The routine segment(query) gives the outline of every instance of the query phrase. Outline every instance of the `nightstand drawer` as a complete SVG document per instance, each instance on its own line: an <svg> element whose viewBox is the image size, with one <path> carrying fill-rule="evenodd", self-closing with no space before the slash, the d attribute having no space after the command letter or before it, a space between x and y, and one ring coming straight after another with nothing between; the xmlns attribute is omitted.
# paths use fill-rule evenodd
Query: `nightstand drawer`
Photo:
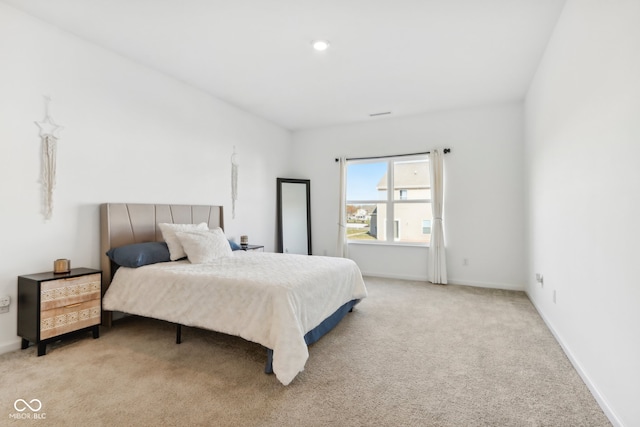
<svg viewBox="0 0 640 427"><path fill-rule="evenodd" d="M41 311L59 308L100 298L101 286L101 274L91 274L78 277L57 279L44 282L41 285Z"/></svg>
<svg viewBox="0 0 640 427"><path fill-rule="evenodd" d="M101 302L98 294L98 298L89 301L69 304L65 306L43 311L41 313L40 338L44 339L70 332L91 326L100 324L101 320Z"/></svg>

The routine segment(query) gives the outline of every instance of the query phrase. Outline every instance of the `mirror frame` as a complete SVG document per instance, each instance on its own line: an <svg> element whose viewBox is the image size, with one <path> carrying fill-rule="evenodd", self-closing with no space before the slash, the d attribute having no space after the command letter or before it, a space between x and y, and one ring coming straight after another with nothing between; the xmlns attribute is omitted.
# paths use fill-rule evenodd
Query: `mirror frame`
<svg viewBox="0 0 640 427"><path fill-rule="evenodd" d="M277 209L278 231L278 244L277 248L279 253L283 253L284 249L283 234L282 201L282 184L285 183L304 184L306 188L306 204L307 216L306 220L307 226L307 255L312 255L311 228L310 190L310 179L277 178Z"/></svg>

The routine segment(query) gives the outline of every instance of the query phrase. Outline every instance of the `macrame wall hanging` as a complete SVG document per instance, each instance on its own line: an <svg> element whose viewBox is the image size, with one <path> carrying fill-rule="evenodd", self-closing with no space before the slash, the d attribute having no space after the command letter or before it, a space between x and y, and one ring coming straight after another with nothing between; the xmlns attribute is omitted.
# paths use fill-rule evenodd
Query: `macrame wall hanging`
<svg viewBox="0 0 640 427"><path fill-rule="evenodd" d="M51 117L49 111L50 97L45 96L45 119L41 122L35 122L40 129L42 164L41 180L43 191L44 216L46 221L51 219L53 210L53 191L55 187L56 179L56 157L58 134L63 128L55 123Z"/></svg>
<svg viewBox="0 0 640 427"><path fill-rule="evenodd" d="M231 157L231 185L232 207L232 218L235 219L235 208L237 197L237 191L238 169L239 166L237 160L237 155L235 146L234 145L233 153Z"/></svg>

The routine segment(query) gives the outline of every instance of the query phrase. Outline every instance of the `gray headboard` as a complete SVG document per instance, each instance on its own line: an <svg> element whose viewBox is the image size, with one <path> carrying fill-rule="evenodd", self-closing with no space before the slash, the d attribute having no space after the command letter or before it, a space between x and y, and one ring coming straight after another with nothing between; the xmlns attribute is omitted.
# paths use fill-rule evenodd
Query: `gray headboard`
<svg viewBox="0 0 640 427"><path fill-rule="evenodd" d="M154 241L164 241L157 223L196 223L206 222L210 228L223 227L223 207L212 205L180 205L108 203L100 206L101 237L100 258L102 273L102 294L104 295L110 284L115 270L106 254L109 249L129 244ZM106 327L111 325L111 312L103 312L103 323Z"/></svg>

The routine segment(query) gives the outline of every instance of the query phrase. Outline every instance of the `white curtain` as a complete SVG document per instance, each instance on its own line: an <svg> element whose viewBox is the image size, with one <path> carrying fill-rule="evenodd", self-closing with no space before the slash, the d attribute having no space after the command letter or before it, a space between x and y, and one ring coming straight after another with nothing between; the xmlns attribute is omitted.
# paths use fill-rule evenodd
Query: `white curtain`
<svg viewBox="0 0 640 427"><path fill-rule="evenodd" d="M338 158L339 162L339 205L338 228L337 256L346 258L348 254L346 239L346 158Z"/></svg>
<svg viewBox="0 0 640 427"><path fill-rule="evenodd" d="M443 204L444 196L443 173L444 165L443 158L443 154L436 150L432 150L429 156L430 165L432 218L431 239L428 260L428 280L433 283L438 284L447 284L446 259L443 228Z"/></svg>

